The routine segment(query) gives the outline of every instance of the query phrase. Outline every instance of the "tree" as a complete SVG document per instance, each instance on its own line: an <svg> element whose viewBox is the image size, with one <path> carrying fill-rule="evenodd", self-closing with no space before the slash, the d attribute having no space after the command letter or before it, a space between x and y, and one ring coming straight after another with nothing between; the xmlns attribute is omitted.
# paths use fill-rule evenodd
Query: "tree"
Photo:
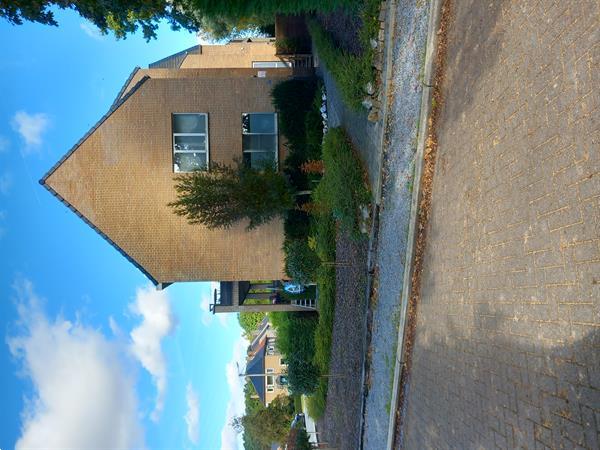
<svg viewBox="0 0 600 450"><path fill-rule="evenodd" d="M289 14L296 14L318 10L330 10L343 4L356 4L358 0L297 0L293 2L283 2L274 0L101 0L0 0L0 15L13 24L19 25L26 21L36 22L48 25L58 26L51 7L75 10L83 17L96 25L102 33L114 32L117 38L123 38L141 28L146 39L155 38L159 21L167 20L175 30L181 28L195 32L201 29L203 25L213 30L216 36L224 37L234 32L243 30L247 27L254 27L272 23L276 13Z"/></svg>
<svg viewBox="0 0 600 450"><path fill-rule="evenodd" d="M255 332L256 332L259 324L261 323L265 316L265 313L259 312L242 312L238 314L238 321L240 325L244 332L245 337L250 340Z"/></svg>
<svg viewBox="0 0 600 450"><path fill-rule="evenodd" d="M219 228L228 228L241 220L250 220L247 229L253 229L283 214L294 206L294 196L285 178L272 167L267 167L261 171L251 168L237 159L234 167L218 164L212 164L210 172L196 172L176 177L177 200L168 204L177 215L185 216L190 224L202 224L210 229Z"/></svg>
<svg viewBox="0 0 600 450"><path fill-rule="evenodd" d="M127 34L135 32L139 27L143 31L144 37L148 40L156 37L156 32L159 20L167 20L174 29L184 28L189 31L197 31L199 24L195 14L190 14L191 1L187 0L107 0L103 1L93 0L0 0L0 16L4 17L12 24L19 25L26 21L30 21L53 26L58 26L51 7L74 10L98 27L103 34L113 31L117 38L124 38Z"/></svg>
<svg viewBox="0 0 600 450"><path fill-rule="evenodd" d="M245 435L248 433L262 445L269 445L273 442L283 442L287 435L292 417L293 413L293 404L290 398L286 396L280 395L271 402L268 407L254 410L250 413L243 416L234 418L231 423L232 427L239 432L243 431Z"/></svg>

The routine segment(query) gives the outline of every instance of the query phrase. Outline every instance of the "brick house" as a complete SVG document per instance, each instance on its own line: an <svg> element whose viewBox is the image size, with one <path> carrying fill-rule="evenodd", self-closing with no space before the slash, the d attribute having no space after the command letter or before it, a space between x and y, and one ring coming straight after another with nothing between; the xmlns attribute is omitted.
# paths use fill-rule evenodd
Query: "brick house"
<svg viewBox="0 0 600 450"><path fill-rule="evenodd" d="M243 302L250 289L250 280L280 280L284 277L282 248L283 228L281 220L276 220L248 232L242 222L226 230L209 230L199 225L190 225L166 205L175 199L174 176L180 173L206 169L209 162L230 163L237 157L254 167L269 162L279 163L285 156L285 140L278 134L277 117L271 102L270 92L278 81L295 76L310 76L313 70L303 57L277 55L273 39L231 41L228 45L193 47L151 64L148 69L135 69L122 88L110 109L56 165L40 180L41 184L86 222L161 289L174 282L193 281L220 281L244 286L234 302L243 310ZM261 310L299 310L295 305L252 305Z"/></svg>
<svg viewBox="0 0 600 450"><path fill-rule="evenodd" d="M287 365L285 361L275 345L277 337L275 329L270 324L266 318L259 326L259 333L255 337L249 346L247 358L246 375L254 386L258 398L265 407L269 405L278 395L289 395L287 387Z"/></svg>

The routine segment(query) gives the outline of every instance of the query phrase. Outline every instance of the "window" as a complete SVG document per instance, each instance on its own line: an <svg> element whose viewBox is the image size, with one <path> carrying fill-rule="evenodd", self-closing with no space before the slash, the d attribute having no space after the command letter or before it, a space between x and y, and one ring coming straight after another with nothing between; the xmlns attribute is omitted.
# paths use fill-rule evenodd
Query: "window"
<svg viewBox="0 0 600 450"><path fill-rule="evenodd" d="M192 172L198 170L207 170L209 158L208 155L207 113L173 113L172 118L173 142L173 168L174 172Z"/></svg>
<svg viewBox="0 0 600 450"><path fill-rule="evenodd" d="M272 387L267 387L267 392L274 392L274 387L270 386Z"/></svg>
<svg viewBox="0 0 600 450"><path fill-rule="evenodd" d="M269 345L268 347L267 345L267 355L274 355L275 353L275 347L273 345Z"/></svg>
<svg viewBox="0 0 600 450"><path fill-rule="evenodd" d="M292 67L292 62L290 61L253 61L252 63L252 67L255 68L288 68Z"/></svg>
<svg viewBox="0 0 600 450"><path fill-rule="evenodd" d="M274 369L272 368L267 368L266 371L267 374L272 373L274 373Z"/></svg>
<svg viewBox="0 0 600 450"><path fill-rule="evenodd" d="M260 169L269 166L276 166L277 162L277 151L278 147L277 136L277 115L274 113L244 113L242 116L242 135L243 157L244 163L253 168Z"/></svg>
<svg viewBox="0 0 600 450"><path fill-rule="evenodd" d="M267 386L274 386L274 376L269 375L269 376L266 377L266 382Z"/></svg>
<svg viewBox="0 0 600 450"><path fill-rule="evenodd" d="M281 366L285 366L286 364L286 363L285 359L281 358L280 359L280 364Z"/></svg>

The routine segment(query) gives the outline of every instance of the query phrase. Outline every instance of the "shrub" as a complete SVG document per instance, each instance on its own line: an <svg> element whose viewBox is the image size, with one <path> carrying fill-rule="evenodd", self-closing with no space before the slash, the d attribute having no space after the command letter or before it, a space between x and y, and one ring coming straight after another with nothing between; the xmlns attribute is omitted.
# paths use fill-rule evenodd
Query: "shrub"
<svg viewBox="0 0 600 450"><path fill-rule="evenodd" d="M310 33L314 40L319 56L335 80L336 84L345 103L355 110L360 109L363 100L366 95L365 90L366 83L374 81L374 74L371 66L372 62L372 57L368 55L357 56L341 49L335 43L332 38L326 31L316 20L313 19L308 22ZM365 52L372 53L369 46Z"/></svg>
<svg viewBox="0 0 600 450"><path fill-rule="evenodd" d="M286 214L284 225L284 235L286 240L301 239L306 239L309 233L310 225L310 217L306 212L296 209L291 209Z"/></svg>
<svg viewBox="0 0 600 450"><path fill-rule="evenodd" d="M290 390L296 394L309 394L314 391L318 382L318 370L312 361L315 350L314 334L317 323L315 315L304 313L270 313L269 317L273 325L277 330L277 339L276 344L279 350L284 356L288 364L288 377Z"/></svg>
<svg viewBox="0 0 600 450"><path fill-rule="evenodd" d="M370 202L370 195L364 180L364 172L359 160L355 155L352 147L344 131L340 128L334 128L329 131L325 137L323 144L323 157L325 169L325 174L313 194L314 201L322 207L322 209L331 211L334 217L340 224L341 228L353 236L360 236L359 221L360 207Z"/></svg>
<svg viewBox="0 0 600 450"><path fill-rule="evenodd" d="M308 22L309 29L314 41L319 56L335 80L344 101L353 109L357 110L361 108L362 101L366 95L365 88L368 82L375 82L375 72L373 67L374 57L374 52L370 44L370 39L376 38L379 31L379 14L380 0L364 0L357 4L362 24L358 34L363 52L359 55L354 55L346 51L339 46L317 20L313 19Z"/></svg>
<svg viewBox="0 0 600 450"><path fill-rule="evenodd" d="M284 242L285 264L286 272L291 279L300 284L308 284L315 281L316 271L320 264L320 261L317 255L308 245L307 241L302 239L294 239Z"/></svg>
<svg viewBox="0 0 600 450"><path fill-rule="evenodd" d="M272 92L272 98L273 104L279 115L278 119L280 130L286 137L293 151L300 151L306 140L305 115L312 108L314 95L317 85L315 80L290 79L281 82L276 85Z"/></svg>

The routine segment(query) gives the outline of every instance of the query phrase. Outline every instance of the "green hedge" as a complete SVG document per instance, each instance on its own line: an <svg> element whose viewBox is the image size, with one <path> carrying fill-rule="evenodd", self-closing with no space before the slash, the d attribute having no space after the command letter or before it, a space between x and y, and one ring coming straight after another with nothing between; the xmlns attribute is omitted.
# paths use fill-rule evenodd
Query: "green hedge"
<svg viewBox="0 0 600 450"><path fill-rule="evenodd" d="M361 235L359 226L360 216L360 207L370 202L371 198L365 182L364 170L345 133L342 128L329 129L323 143L323 158L325 170L325 175L313 193L313 199L319 206L321 210L330 211L343 229L356 238Z"/></svg>

